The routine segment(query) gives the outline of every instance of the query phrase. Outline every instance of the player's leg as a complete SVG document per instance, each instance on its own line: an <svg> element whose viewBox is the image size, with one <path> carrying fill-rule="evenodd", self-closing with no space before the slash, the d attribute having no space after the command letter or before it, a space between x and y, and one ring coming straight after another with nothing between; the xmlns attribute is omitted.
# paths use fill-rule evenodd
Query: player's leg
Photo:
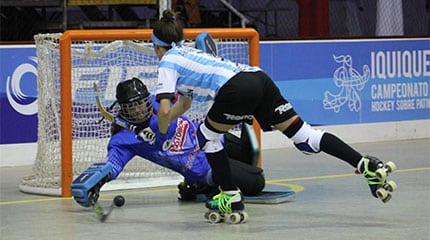
<svg viewBox="0 0 430 240"><path fill-rule="evenodd" d="M223 143L225 150L226 148L227 155L231 158L233 158L239 160L243 160L242 156L241 139L237 136L236 135L229 132L228 132L224 134Z"/></svg>
<svg viewBox="0 0 430 240"><path fill-rule="evenodd" d="M262 170L254 166L250 166L253 153L250 143L248 133L244 128L240 136L240 138L236 135L229 132L225 133L223 137L223 144L231 164L233 174L234 182L239 181L238 187L243 191L244 195L254 195L260 191L264 186L264 177L262 174ZM201 202L211 198L215 195L219 194L219 189L209 185L214 185L212 178L212 171L210 171L206 179L210 178L210 180L206 180L205 184L199 183L190 183L185 180L178 184L178 200L183 201L197 201ZM242 162L239 164L231 163L233 162ZM245 167L239 167L245 165Z"/></svg>
<svg viewBox="0 0 430 240"><path fill-rule="evenodd" d="M245 129L242 129L241 136L240 138L234 134L230 133L226 133L224 136L224 146L227 152L230 162L231 169L233 176L234 181L238 187L242 192L246 196L252 196L257 194L262 191L265 185L265 181L263 173L263 170L251 164L254 152L252 149L249 139L249 135Z"/></svg>
<svg viewBox="0 0 430 240"><path fill-rule="evenodd" d="M228 159L227 153L221 142L221 136L240 122L234 115L240 107L240 105L236 106L230 104L238 102L238 96L233 92L235 91L234 87L230 87L228 83L222 87L215 99L214 103L209 111L204 123L200 125L197 134L201 148L205 151L206 157L211 167L213 180L219 185L221 192L211 200L207 202L206 207L212 210L218 210L225 213L230 213L233 211L240 211L244 209L243 198L242 194L234 182L232 175L230 163ZM231 112L224 112L228 109L233 111Z"/></svg>
<svg viewBox="0 0 430 240"><path fill-rule="evenodd" d="M265 185L265 180L264 175L262 169L245 163L234 159L230 159L230 163L234 180L238 187L242 192L246 196L255 196L259 194L264 189Z"/></svg>
<svg viewBox="0 0 430 240"><path fill-rule="evenodd" d="M292 140L297 149L307 154L317 153L323 151L341 159L356 167L362 156L339 138L327 132L314 128L300 118L297 114L292 106L281 94L278 87L273 82L264 72L257 72L254 76L250 76L249 79L257 77L263 82L263 86L264 95L262 103L257 108L255 115L263 130L268 131L274 129L276 129L280 131L290 139Z"/></svg>
<svg viewBox="0 0 430 240"><path fill-rule="evenodd" d="M311 154L318 153L321 151L336 157L348 163L352 166L356 168L362 157L363 156L335 135L315 128L302 120L298 115L294 115L294 116L280 124L276 124L275 127L281 131L285 135L292 140L297 149L306 154Z"/></svg>
<svg viewBox="0 0 430 240"><path fill-rule="evenodd" d="M208 113L205 123L200 126L199 131L207 139L213 139L212 134L223 133L227 131L239 123L244 122L252 122L253 118L253 114L257 103L261 101L262 97L262 92L257 82L250 84L243 84L247 79L248 73L240 73L231 79L221 88L216 97L214 103ZM212 153L206 148L205 152L212 169L214 181L220 184L222 192L218 195L214 197L213 201L208 202L207 207L211 209L222 208L220 211L225 212L230 212L236 210L240 211L244 209L243 198L242 194L235 184L231 174L231 168L224 149L220 146L217 147L223 151L217 150Z"/></svg>
<svg viewBox="0 0 430 240"><path fill-rule="evenodd" d="M263 170L259 168L237 160L229 157L230 164L232 173L233 179L239 189L240 189L244 196L255 196L262 192L265 186L265 180ZM208 185L199 183L189 184L185 180L178 184L178 200L183 201L205 201L220 193L219 189Z"/></svg>
<svg viewBox="0 0 430 240"><path fill-rule="evenodd" d="M219 130L215 129L209 122L208 117L204 123L200 125L197 134L201 149L205 151L206 157L211 167L213 179L220 187L221 193L217 195L211 200L206 203L206 207L212 210L217 210L224 213L231 213L232 211L243 210L244 208L243 201L241 193L233 181L230 163L225 150L221 141L222 132L218 132ZM228 130L228 125L217 124L218 129L226 131ZM232 128L234 124L229 127Z"/></svg>
<svg viewBox="0 0 430 240"><path fill-rule="evenodd" d="M382 187L386 182L386 178L377 179L376 172L384 166L383 162L374 157L368 156L363 156L349 145L333 134L315 129L302 120L297 116L292 118L292 123L282 132L292 140L297 148L303 152L308 154L315 153L322 151L338 158L348 163L358 171L356 172L362 174L369 185L372 195L378 198L377 193L378 189ZM383 202L387 202L392 195L385 195L379 196Z"/></svg>
<svg viewBox="0 0 430 240"><path fill-rule="evenodd" d="M293 141L295 146L301 151L308 154L318 153L322 151L346 162L356 169L359 173L363 174L369 185L374 196L377 189L381 186L381 182L374 181L375 172L383 166L382 162L371 157L364 157L358 152L338 137L330 133L316 129L305 122L298 116L291 105L280 94L279 90L268 77L261 76L267 80L265 92L265 104L269 104L258 109L256 115L263 129L267 129L271 125L282 132L286 136ZM274 111L267 112L265 109L273 109ZM276 115L269 115L273 112Z"/></svg>
<svg viewBox="0 0 430 240"><path fill-rule="evenodd" d="M255 166L258 159L259 150L258 141L254 144L251 143L249 134L251 130L247 130L246 127L250 125L244 123L242 126L240 137L239 137L234 134L228 132L224 136L224 148L226 149L228 157L247 164ZM252 135L256 133L251 132Z"/></svg>
<svg viewBox="0 0 430 240"><path fill-rule="evenodd" d="M104 184L110 180L110 174L112 170L112 164L109 162L97 162L99 163L94 163L82 173L72 182L71 187L71 192L73 197L76 202L82 206L87 207L94 205L97 201L99 196L99 192L101 188Z"/></svg>

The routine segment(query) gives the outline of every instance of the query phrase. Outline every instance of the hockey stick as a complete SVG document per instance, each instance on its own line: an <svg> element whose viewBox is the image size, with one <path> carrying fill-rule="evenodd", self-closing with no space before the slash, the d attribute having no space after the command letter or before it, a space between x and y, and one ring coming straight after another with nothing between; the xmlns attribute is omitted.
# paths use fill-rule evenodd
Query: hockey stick
<svg viewBox="0 0 430 240"><path fill-rule="evenodd" d="M242 131L246 131L247 132L251 147L252 154L251 165L253 166L257 166L258 162L259 155L260 151L260 147L256 136L255 131L252 125L247 123L244 123L242 126Z"/></svg>
<svg viewBox="0 0 430 240"><path fill-rule="evenodd" d="M93 202L92 207L92 208L96 214L98 219L102 222L105 222L108 217L109 217L111 213L114 208L114 203L111 204L107 212L105 213L103 209L99 204L98 202Z"/></svg>
<svg viewBox="0 0 430 240"><path fill-rule="evenodd" d="M98 86L96 82L94 82L93 86L96 97L97 105L100 110L103 117L109 121L129 130L134 131L137 129L137 126L133 125L122 119L114 116L114 115L106 110L101 101L98 91Z"/></svg>
<svg viewBox="0 0 430 240"><path fill-rule="evenodd" d="M104 209L102 208L98 202L99 197L100 189L103 185L103 184L109 180L109 175L106 175L103 180L93 187L91 191L91 195L90 200L91 198L91 205L93 210L96 214L97 218L102 222L105 222L111 213L114 207L114 202L112 202L107 212L105 213ZM94 166L96 165L91 165L98 168L99 168L100 165ZM91 173L88 173L84 176L86 176Z"/></svg>
<svg viewBox="0 0 430 240"><path fill-rule="evenodd" d="M213 55L214 56L218 56L218 52L216 43L215 41L209 33L205 32L201 32L196 38L195 43L195 47L198 49L202 50L202 51Z"/></svg>

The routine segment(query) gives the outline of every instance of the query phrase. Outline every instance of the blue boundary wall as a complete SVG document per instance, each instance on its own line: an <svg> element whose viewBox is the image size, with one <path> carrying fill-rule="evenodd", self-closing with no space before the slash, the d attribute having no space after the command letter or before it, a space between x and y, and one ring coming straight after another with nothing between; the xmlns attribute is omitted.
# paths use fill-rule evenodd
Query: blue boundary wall
<svg viewBox="0 0 430 240"><path fill-rule="evenodd" d="M280 88L282 93L293 105L298 113L308 122L313 125L323 126L349 124L359 124L430 119L430 42L429 38L409 39L351 40L296 41L261 42L261 66L273 79ZM35 45L16 45L12 46L0 46L0 117L0 144L33 143L37 141L37 59Z"/></svg>
<svg viewBox="0 0 430 240"><path fill-rule="evenodd" d="M274 42L261 44L261 63L263 69L273 78L285 97L291 102L298 113L307 121L313 125L329 125L370 123L430 119L430 99L429 95L430 75L430 39L382 39L380 40L339 40Z"/></svg>
<svg viewBox="0 0 430 240"><path fill-rule="evenodd" d="M0 46L0 117L0 144L37 142L37 64L36 49L34 45L8 45Z"/></svg>

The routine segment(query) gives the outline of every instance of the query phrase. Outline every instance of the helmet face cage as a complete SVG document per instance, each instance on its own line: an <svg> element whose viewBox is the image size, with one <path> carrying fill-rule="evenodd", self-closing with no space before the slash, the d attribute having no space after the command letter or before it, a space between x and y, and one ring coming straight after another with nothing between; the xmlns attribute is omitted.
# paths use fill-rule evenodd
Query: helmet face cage
<svg viewBox="0 0 430 240"><path fill-rule="evenodd" d="M153 105L151 101L151 95L149 94L148 96L138 100L128 103L119 103L120 109L118 113L119 113L120 117L129 122L133 124L137 124L138 125L147 122L150 118L152 114L153 106Z"/></svg>
<svg viewBox="0 0 430 240"><path fill-rule="evenodd" d="M118 112L119 116L130 123L137 125L147 125L151 116L153 108L153 105L151 101L151 94L148 92L147 88L139 78L133 78L128 80L118 83L116 90L116 97L119 104L120 108Z"/></svg>

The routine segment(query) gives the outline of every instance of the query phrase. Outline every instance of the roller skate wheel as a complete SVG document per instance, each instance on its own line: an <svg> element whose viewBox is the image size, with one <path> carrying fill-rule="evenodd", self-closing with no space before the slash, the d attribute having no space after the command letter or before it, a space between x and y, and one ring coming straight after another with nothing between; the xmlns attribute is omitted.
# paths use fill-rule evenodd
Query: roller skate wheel
<svg viewBox="0 0 430 240"><path fill-rule="evenodd" d="M389 162L386 163L385 166L387 169L387 171L391 173L392 172L396 171L397 169L397 168L394 162L389 161Z"/></svg>
<svg viewBox="0 0 430 240"><path fill-rule="evenodd" d="M226 221L227 223L236 224L241 222L241 215L238 213L231 213L226 216Z"/></svg>
<svg viewBox="0 0 430 240"><path fill-rule="evenodd" d="M220 214L216 212L211 212L210 214L209 212L208 219L209 219L211 223L219 223L222 219Z"/></svg>
<svg viewBox="0 0 430 240"><path fill-rule="evenodd" d="M391 180L386 183L384 188L388 191L391 192L393 192L397 190L397 184L393 181Z"/></svg>
<svg viewBox="0 0 430 240"><path fill-rule="evenodd" d="M386 199L388 195L388 193L384 188L380 188L376 190L376 194L378 198L384 201L384 199Z"/></svg>
<svg viewBox="0 0 430 240"><path fill-rule="evenodd" d="M382 198L383 203L387 203L391 198L392 197L391 194L388 194L383 200Z"/></svg>
<svg viewBox="0 0 430 240"><path fill-rule="evenodd" d="M240 222L244 223L247 222L248 218L248 216L247 212L243 212L241 213L242 217L242 221Z"/></svg>
<svg viewBox="0 0 430 240"><path fill-rule="evenodd" d="M209 220L209 216L210 212L205 212L204 214L204 218L207 220Z"/></svg>
<svg viewBox="0 0 430 240"><path fill-rule="evenodd" d="M383 181L386 179L387 175L387 173L384 168L380 168L376 170L375 173L378 180Z"/></svg>

